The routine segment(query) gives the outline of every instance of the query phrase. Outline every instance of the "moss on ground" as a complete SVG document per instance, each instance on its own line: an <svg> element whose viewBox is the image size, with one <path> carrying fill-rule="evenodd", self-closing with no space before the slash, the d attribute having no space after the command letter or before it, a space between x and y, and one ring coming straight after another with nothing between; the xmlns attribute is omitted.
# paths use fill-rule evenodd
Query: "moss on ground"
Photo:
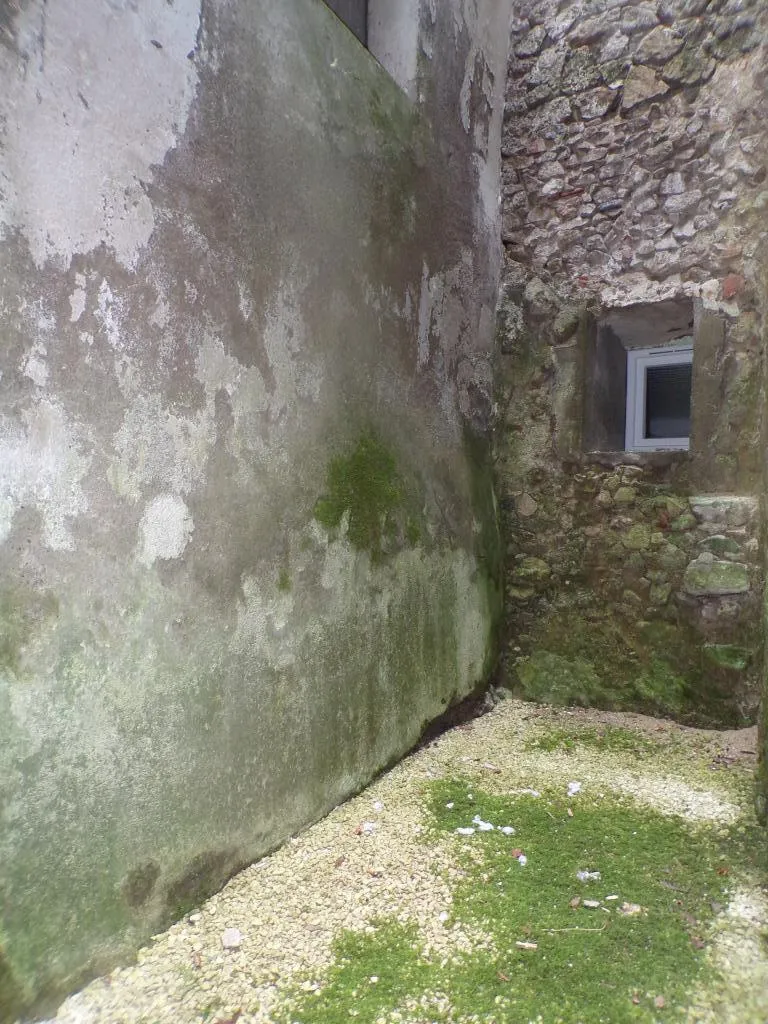
<svg viewBox="0 0 768 1024"><path fill-rule="evenodd" d="M573 730L554 728L528 740L523 749L550 752L561 750L569 752L579 747L587 747L602 751L627 751L635 753L646 753L658 750L660 744L644 737L632 730L609 725L599 728L588 728Z"/></svg>
<svg viewBox="0 0 768 1024"><path fill-rule="evenodd" d="M756 830L694 827L680 818L664 816L619 798L545 792L541 797L490 795L462 778L429 785L430 826L427 842L475 826L474 834L455 840L459 882L453 882L453 908L445 928L468 927L489 937L482 947L441 960L423 948L417 932L393 919L378 920L364 932L345 932L336 940L334 963L325 977L306 983L282 1019L303 1024L338 1024L354 1019L371 1024L413 1020L565 1024L680 1019L692 992L710 968L705 954L711 921L741 880L753 876L762 844ZM608 746L644 742L626 729L608 732ZM480 832L472 821L477 815L497 828ZM600 872L600 878L580 882L577 871ZM584 731L580 738L600 746L600 737ZM501 825L512 825L515 834L501 834Z"/></svg>

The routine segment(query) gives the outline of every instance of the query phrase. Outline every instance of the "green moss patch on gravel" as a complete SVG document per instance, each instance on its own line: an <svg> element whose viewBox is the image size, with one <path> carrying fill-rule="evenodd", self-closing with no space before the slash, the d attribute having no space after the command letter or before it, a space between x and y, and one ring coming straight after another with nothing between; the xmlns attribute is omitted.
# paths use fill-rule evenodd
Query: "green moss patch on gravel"
<svg viewBox="0 0 768 1024"><path fill-rule="evenodd" d="M453 908L445 929L460 925L490 936L483 949L439 959L426 953L415 930L387 919L374 922L365 932L345 932L336 940L334 962L325 977L303 982L283 1020L297 1024L339 1024L353 1019L370 1024L410 1021L542 1022L546 1024L596 1024L607 1021L678 1020L702 978L711 923L741 879L753 878L755 853L764 844L744 826L727 828L698 827L615 796L581 792L572 796L550 790L539 795L493 795L479 790L471 779L454 779L430 783L428 842L449 833L456 836L458 880L453 882ZM648 742L625 729L611 732L606 743L628 744ZM602 740L595 731L580 738L599 746ZM580 881L578 871L599 872L601 877ZM479 831L478 818L495 826L493 830ZM459 836L458 828L475 828L472 835ZM514 834L502 834L500 826L514 827Z"/></svg>
<svg viewBox="0 0 768 1024"><path fill-rule="evenodd" d="M525 742L524 749L551 752L558 750L569 752L575 750L578 746L593 748L600 751L615 750L637 753L646 753L655 750L661 745L631 730L615 726L607 725L600 728L590 728L575 730L555 728Z"/></svg>

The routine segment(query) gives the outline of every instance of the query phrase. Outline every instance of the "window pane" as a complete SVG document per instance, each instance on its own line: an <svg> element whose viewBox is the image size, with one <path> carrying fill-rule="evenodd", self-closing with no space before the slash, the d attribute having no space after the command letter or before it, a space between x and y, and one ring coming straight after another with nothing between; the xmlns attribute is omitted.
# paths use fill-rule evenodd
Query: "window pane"
<svg viewBox="0 0 768 1024"><path fill-rule="evenodd" d="M690 423L692 368L690 364L648 367L646 371L646 383L645 436L650 439L659 438L684 438L690 436Z"/></svg>

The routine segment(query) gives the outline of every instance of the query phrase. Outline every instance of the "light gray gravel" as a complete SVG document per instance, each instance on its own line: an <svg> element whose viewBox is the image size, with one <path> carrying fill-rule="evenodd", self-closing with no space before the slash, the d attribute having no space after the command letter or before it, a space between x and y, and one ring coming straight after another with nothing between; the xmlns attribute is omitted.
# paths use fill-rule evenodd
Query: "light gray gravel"
<svg viewBox="0 0 768 1024"><path fill-rule="evenodd" d="M509 700L482 718L445 734L428 747L412 755L359 795L277 851L236 876L221 892L139 952L137 962L96 981L61 1005L56 1024L199 1024L204 1019L224 1022L240 1010L239 1024L267 1024L286 989L299 980L309 989L330 960L331 941L341 928L366 929L378 915L416 923L431 957L447 960L457 951L489 944L488 937L451 923L451 881L460 876L453 857L460 836L424 843L424 787L432 779L460 773L493 793L581 782L584 792L623 792L667 814L679 814L696 821L730 822L750 814L744 774L754 761L752 732L721 734L685 729L641 717L548 709ZM696 995L689 1022L751 1024L768 1020L768 958L759 933L768 923L765 895L746 887L717 922L717 937L710 952L713 968L722 969L732 982ZM566 754L524 750L525 741L546 728L607 723L635 728L661 741L658 756L639 759L635 754L580 748ZM412 1023L430 1019L428 1007L395 1008L388 1019ZM724 756L733 767L717 768Z"/></svg>

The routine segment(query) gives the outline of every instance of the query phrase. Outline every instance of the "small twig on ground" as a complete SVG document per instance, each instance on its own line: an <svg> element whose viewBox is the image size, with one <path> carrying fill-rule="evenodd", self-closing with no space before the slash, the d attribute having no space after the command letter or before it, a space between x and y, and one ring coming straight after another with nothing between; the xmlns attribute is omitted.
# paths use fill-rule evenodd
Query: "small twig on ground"
<svg viewBox="0 0 768 1024"><path fill-rule="evenodd" d="M598 928L573 927L556 929L547 929L547 933L582 932L601 932L605 930L609 922L606 921L604 925Z"/></svg>

